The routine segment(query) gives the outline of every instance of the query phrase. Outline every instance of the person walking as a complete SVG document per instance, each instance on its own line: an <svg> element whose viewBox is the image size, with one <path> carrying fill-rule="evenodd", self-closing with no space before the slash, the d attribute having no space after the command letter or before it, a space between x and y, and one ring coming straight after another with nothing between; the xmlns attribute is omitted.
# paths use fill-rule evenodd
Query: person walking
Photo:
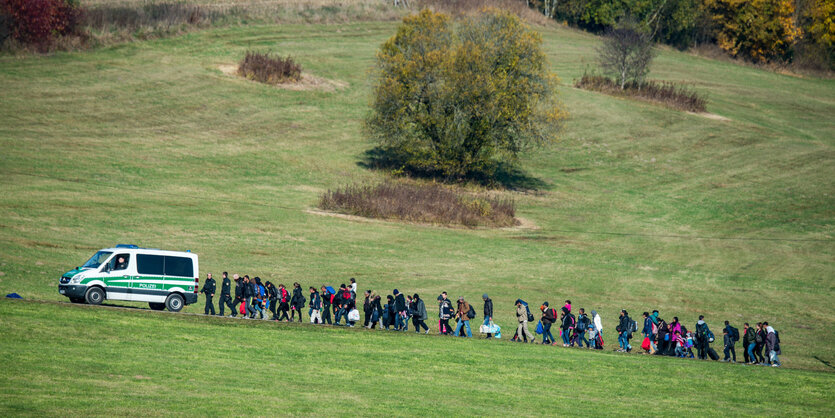
<svg viewBox="0 0 835 418"><path fill-rule="evenodd" d="M210 311L212 316L216 315L215 309L212 300L214 296L216 289L216 285L211 273L207 273L207 277L205 282L200 292L204 294L206 299L204 310L204 315L209 315Z"/></svg>
<svg viewBox="0 0 835 418"><path fill-rule="evenodd" d="M704 320L704 316L700 315L696 325L696 339L697 357L701 360L705 360L707 357L707 352L712 334L708 326Z"/></svg>
<svg viewBox="0 0 835 418"><path fill-rule="evenodd" d="M234 313L234 310L231 295L231 282L228 276L228 272L223 272L222 275L221 291L219 301L218 307L219 311L218 316L224 316L224 307L229 307Z"/></svg>
<svg viewBox="0 0 835 418"><path fill-rule="evenodd" d="M387 295L387 303L383 306L384 315L382 321L384 327L387 331L394 325L396 312L394 306L394 297L391 295Z"/></svg>
<svg viewBox="0 0 835 418"><path fill-rule="evenodd" d="M457 324L453 335L458 336L463 327L467 328L466 329L466 337L471 339L472 335L470 326L468 314L470 310L470 305L463 297L459 297L458 302L458 307L455 315L457 320Z"/></svg>
<svg viewBox="0 0 835 418"><path fill-rule="evenodd" d="M755 362L761 365L765 365L766 363L765 359L762 353L766 343L767 334L764 325L761 323L757 323L757 328L755 331L755 349L754 353L756 356Z"/></svg>
<svg viewBox="0 0 835 418"><path fill-rule="evenodd" d="M619 347L618 352L631 352L631 346L629 343L629 339L631 332L631 321L626 310L620 310L620 319L619 324L616 328L619 334L618 340L619 342Z"/></svg>
<svg viewBox="0 0 835 418"><path fill-rule="evenodd" d="M321 324L322 322L321 318L322 302L320 295L312 285L309 289L310 297L309 308L311 309L310 314L310 320L311 324Z"/></svg>
<svg viewBox="0 0 835 418"><path fill-rule="evenodd" d="M767 322L762 322L766 330L766 352L768 356L768 360L772 367L778 367L782 365L777 355L781 355L779 335Z"/></svg>
<svg viewBox="0 0 835 418"><path fill-rule="evenodd" d="M250 319L254 317L256 311L252 305L253 299L255 295L254 288L253 290L254 281L251 281L248 275L244 275L243 285L245 306L245 319Z"/></svg>
<svg viewBox="0 0 835 418"><path fill-rule="evenodd" d="M298 313L298 322L302 322L302 311L304 307L306 300L303 295L302 290L299 283L295 282L293 285L293 292L291 302L291 311L290 322L294 322L295 316Z"/></svg>
<svg viewBox="0 0 835 418"><path fill-rule="evenodd" d="M272 315L270 319L273 320L277 320L277 307L278 293L277 289L274 284L269 281L265 283L267 302L269 311Z"/></svg>
<svg viewBox="0 0 835 418"><path fill-rule="evenodd" d="M564 347L568 347L571 343L571 334L575 326L575 319L569 308L564 305L561 309L561 335Z"/></svg>
<svg viewBox="0 0 835 418"><path fill-rule="evenodd" d="M742 342L743 348L744 360L745 364L755 364L756 360L754 356L754 349L756 345L755 341L756 339L756 333L753 327L751 327L747 321L744 325Z"/></svg>
<svg viewBox="0 0 835 418"><path fill-rule="evenodd" d="M483 325L490 326L492 321L493 311L493 301L489 298L487 293L484 293L482 297L483 299L483 310L484 316ZM493 337L491 333L487 333L486 336L487 339L491 339Z"/></svg>
<svg viewBox="0 0 835 418"><path fill-rule="evenodd" d="M234 274L235 288L235 296L233 305L231 308L231 313L230 317L235 318L238 313L238 305L241 303L245 303L243 281L238 274Z"/></svg>
<svg viewBox="0 0 835 418"><path fill-rule="evenodd" d="M737 329L729 324L729 321L726 320L724 330L723 328L724 356L723 362L726 362L730 359L729 354L732 355L732 362L736 363L735 343L737 342L739 338Z"/></svg>
<svg viewBox="0 0 835 418"><path fill-rule="evenodd" d="M541 305L540 309L542 312L541 320L543 327L543 337L542 344L547 344L556 345L556 341L553 336L550 330L552 326L557 320L557 313L555 309L549 307L549 303L546 301Z"/></svg>
<svg viewBox="0 0 835 418"><path fill-rule="evenodd" d="M428 314L425 305L424 301L420 298L418 294L413 294L413 302L414 306L412 320L415 329L415 333L420 333L421 326L425 330L425 334L429 334L429 329L425 322L428 318Z"/></svg>
<svg viewBox="0 0 835 418"><path fill-rule="evenodd" d="M575 329L576 340L578 348L582 348L584 341L587 349L591 348L590 343L586 338L585 333L589 327L591 322L585 313L584 308L579 308Z"/></svg>
<svg viewBox="0 0 835 418"><path fill-rule="evenodd" d="M373 292L372 292L370 296L371 302L371 319L368 326L368 329L381 329L383 328L377 324L379 324L383 314L383 308L381 305L381 297Z"/></svg>
<svg viewBox="0 0 835 418"><path fill-rule="evenodd" d="M535 337L531 333L528 328L528 310L522 303L521 299L516 299L516 315L518 324L516 334L517 338L517 342L522 341L523 337L527 339L527 342L532 343L536 343Z"/></svg>
<svg viewBox="0 0 835 418"><path fill-rule="evenodd" d="M602 349L602 330L603 332L602 322L596 310L592 310L592 320L593 334L591 337L592 347L596 349Z"/></svg>
<svg viewBox="0 0 835 418"><path fill-rule="evenodd" d="M287 290L284 284L279 284L278 292L279 302L278 310L279 314L277 320L281 321L283 319L289 322L290 320L288 313L290 309L290 294Z"/></svg>
<svg viewBox="0 0 835 418"><path fill-rule="evenodd" d="M452 330L449 324L449 320L453 317L455 311L452 307L451 301L447 297L447 293L443 291L439 297L439 333L443 335L451 335Z"/></svg>
<svg viewBox="0 0 835 418"><path fill-rule="evenodd" d="M641 334L644 338L644 341L648 341L650 343L647 347L643 342L642 347L646 352L646 354L655 354L655 349L652 344L654 335L653 330L655 326L650 316L649 312L644 311L643 314L644 319Z"/></svg>
<svg viewBox="0 0 835 418"><path fill-rule="evenodd" d="M364 296L363 310L364 314L364 320L363 327L369 328L370 321L373 314L373 308L372 304L373 300L371 298L371 291L366 289Z"/></svg>
<svg viewBox="0 0 835 418"><path fill-rule="evenodd" d="M394 326L396 331L404 331L405 326L404 321L407 315L407 306L404 295L400 293L398 289L393 289L394 299L394 307L396 314L394 320Z"/></svg>
<svg viewBox="0 0 835 418"><path fill-rule="evenodd" d="M326 286L322 285L320 289L321 291L320 295L322 308L321 313L322 317L321 320L322 324L332 325L331 314L330 310L331 308L331 299L333 295L329 292Z"/></svg>

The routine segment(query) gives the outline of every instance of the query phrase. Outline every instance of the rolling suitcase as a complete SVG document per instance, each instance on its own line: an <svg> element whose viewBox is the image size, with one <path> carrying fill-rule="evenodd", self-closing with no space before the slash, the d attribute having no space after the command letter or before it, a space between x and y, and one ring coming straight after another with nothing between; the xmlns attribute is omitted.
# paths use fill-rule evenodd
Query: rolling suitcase
<svg viewBox="0 0 835 418"><path fill-rule="evenodd" d="M719 360L719 356L713 348L709 347L707 349L707 353L710 359L715 361L718 360Z"/></svg>

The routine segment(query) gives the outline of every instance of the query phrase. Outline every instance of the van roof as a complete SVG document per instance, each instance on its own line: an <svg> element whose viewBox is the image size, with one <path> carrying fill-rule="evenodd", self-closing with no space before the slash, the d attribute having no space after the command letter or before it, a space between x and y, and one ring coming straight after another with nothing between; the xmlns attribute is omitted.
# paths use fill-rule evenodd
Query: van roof
<svg viewBox="0 0 835 418"><path fill-rule="evenodd" d="M157 255L163 255L178 256L192 258L197 258L196 254L189 251L184 252L182 251L173 251L150 248L141 248L137 246L120 244L114 247L101 249L101 251L120 252L126 252L146 254Z"/></svg>

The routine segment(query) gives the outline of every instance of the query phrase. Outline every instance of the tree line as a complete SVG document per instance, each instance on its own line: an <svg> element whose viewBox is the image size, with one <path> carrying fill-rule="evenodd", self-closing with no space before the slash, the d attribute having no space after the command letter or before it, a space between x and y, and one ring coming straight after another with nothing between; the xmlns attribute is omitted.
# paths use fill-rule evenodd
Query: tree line
<svg viewBox="0 0 835 418"><path fill-rule="evenodd" d="M715 44L731 56L757 62L795 63L805 67L831 70L835 69L835 0L525 0L527 4L550 18L594 32L602 32L614 27L623 19L634 19L653 41L684 49L701 44Z"/></svg>

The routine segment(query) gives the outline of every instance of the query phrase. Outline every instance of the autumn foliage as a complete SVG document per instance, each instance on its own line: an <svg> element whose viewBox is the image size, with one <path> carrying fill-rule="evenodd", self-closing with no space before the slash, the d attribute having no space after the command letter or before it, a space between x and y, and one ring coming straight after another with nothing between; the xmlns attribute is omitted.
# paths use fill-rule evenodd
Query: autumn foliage
<svg viewBox="0 0 835 418"><path fill-rule="evenodd" d="M426 10L405 18L394 36L383 44L377 56L376 80L372 101L372 112L367 121L369 132L380 146L400 161L404 169L457 181L475 173L482 175L493 171L499 161L513 162L524 148L554 142L564 116L555 97L556 76L548 71L540 36L514 15L494 9L486 9L454 25L449 15Z"/></svg>
<svg viewBox="0 0 835 418"><path fill-rule="evenodd" d="M4 14L8 22L11 37L25 44L30 44L42 49L46 49L56 37L70 34L76 30L81 18L81 10L76 1L72 0L0 0L0 13Z"/></svg>

